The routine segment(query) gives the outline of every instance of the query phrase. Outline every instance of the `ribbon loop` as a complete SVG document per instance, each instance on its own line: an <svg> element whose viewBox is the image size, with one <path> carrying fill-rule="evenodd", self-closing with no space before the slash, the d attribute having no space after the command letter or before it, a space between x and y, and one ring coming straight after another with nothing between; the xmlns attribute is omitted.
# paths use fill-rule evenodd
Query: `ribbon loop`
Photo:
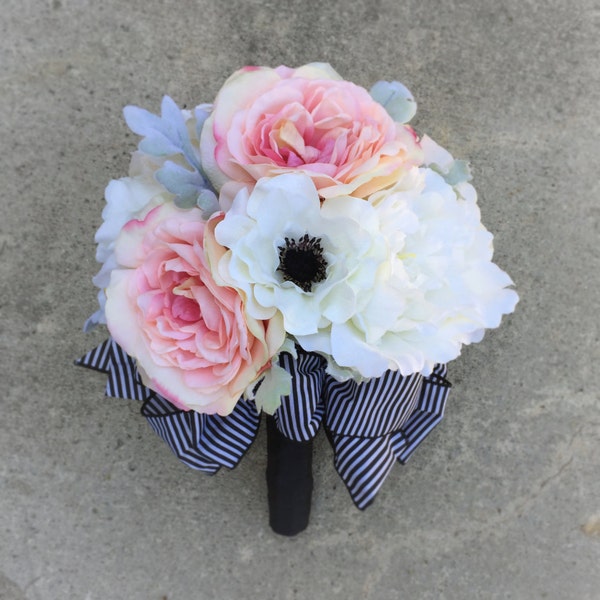
<svg viewBox="0 0 600 600"><path fill-rule="evenodd" d="M328 375L325 386L326 414L326 425L330 431L336 434L360 437L379 437L397 430L405 423L415 409L421 391L423 376L417 373L404 378L398 371L387 371L381 377L369 379L360 383L352 379L340 383Z"/></svg>
<svg viewBox="0 0 600 600"><path fill-rule="evenodd" d="M314 438L323 420L334 451L334 465L357 507L362 510L371 504L396 461L404 464L424 439L442 419L451 383L446 379L447 365L436 365L431 375L414 374L406 377L388 370L383 376L358 383L353 380L338 382L326 373L326 360L318 354L306 352L299 348L297 359L287 352L280 355L280 365L292 375L292 389L290 395L281 398L281 405L274 414L275 427L288 439L304 443ZM261 417L254 402L241 399L228 416L210 415L178 409L165 398L143 385L135 363L111 338L75 362L79 365L101 371L108 375L106 395L143 401L141 412L152 428L169 446L178 458L191 468L214 475L222 466L231 469L237 465L256 437Z"/></svg>
<svg viewBox="0 0 600 600"><path fill-rule="evenodd" d="M294 441L303 442L313 439L319 429L325 409L322 394L326 363L325 359L316 353L308 353L298 348L297 352L298 356L296 360L288 353L281 353L280 358L280 366L286 369L292 376L292 389L290 395L281 397L281 405L274 414L275 423L279 431L288 438Z"/></svg>
<svg viewBox="0 0 600 600"><path fill-rule="evenodd" d="M77 361L77 365L98 370L107 374L106 396L128 398L143 402L141 412L157 435L163 439L179 459L189 467L211 474L215 473L223 466L232 469L237 465L254 440L258 430L260 418L254 402L241 400L236 405L232 413L226 417L202 414L192 411L183 411L174 406L165 398L142 384L134 359L127 355L114 340L109 339Z"/></svg>
<svg viewBox="0 0 600 600"><path fill-rule="evenodd" d="M397 374L390 379L398 385L392 389L405 390L395 395L391 403L375 401L373 395L367 396L371 392L379 394L381 388L368 385L362 389L355 388L360 392L358 396L367 407L361 406L360 413L350 410L344 417L345 431L354 432L351 416L376 423L392 422L377 405L383 404L391 414L397 416L398 428L377 437L368 437L350 434L342 435L332 432L330 438L334 451L334 462L336 470L344 482L356 506L363 511L372 503L396 461L404 464L424 439L442 419L449 390L451 385L445 378L447 365L436 365L432 374L426 378L419 375L418 386L410 381L414 376L403 378ZM376 382L383 383L387 378L387 373ZM325 426L329 425L329 404ZM413 388L419 391L418 397L412 393ZM375 427L368 431L377 431ZM346 404L349 399L344 397Z"/></svg>

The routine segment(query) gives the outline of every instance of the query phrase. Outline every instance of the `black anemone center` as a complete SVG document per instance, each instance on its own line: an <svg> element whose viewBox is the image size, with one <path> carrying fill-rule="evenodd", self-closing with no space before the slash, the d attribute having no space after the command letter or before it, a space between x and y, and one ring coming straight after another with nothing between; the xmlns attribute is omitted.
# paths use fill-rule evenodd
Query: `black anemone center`
<svg viewBox="0 0 600 600"><path fill-rule="evenodd" d="M327 263L323 256L323 249L320 243L321 239L306 234L297 240L295 239L285 238L285 245L278 247L279 253L279 265L277 270L281 272L285 281L290 281L306 292L310 292L313 284L325 280Z"/></svg>

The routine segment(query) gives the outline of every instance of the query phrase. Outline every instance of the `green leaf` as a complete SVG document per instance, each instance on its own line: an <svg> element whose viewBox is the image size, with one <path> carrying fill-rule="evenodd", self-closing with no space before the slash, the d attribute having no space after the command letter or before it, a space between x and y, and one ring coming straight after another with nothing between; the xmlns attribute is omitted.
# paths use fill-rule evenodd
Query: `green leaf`
<svg viewBox="0 0 600 600"><path fill-rule="evenodd" d="M289 395L291 391L291 375L284 369L277 365L273 365L265 374L259 386L254 395L254 399L258 410L263 410L269 414L273 414L281 404L281 396Z"/></svg>

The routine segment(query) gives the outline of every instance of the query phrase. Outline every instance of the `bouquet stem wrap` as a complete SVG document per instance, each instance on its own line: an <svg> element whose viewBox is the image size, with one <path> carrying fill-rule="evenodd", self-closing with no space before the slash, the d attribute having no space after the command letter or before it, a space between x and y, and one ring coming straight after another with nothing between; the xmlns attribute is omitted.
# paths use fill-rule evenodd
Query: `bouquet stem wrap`
<svg viewBox="0 0 600 600"><path fill-rule="evenodd" d="M269 495L273 528L290 531L300 527L302 510L308 518L310 503L312 449L310 444L323 424L334 453L334 465L358 509L363 510L372 503L395 462L404 464L420 444L442 420L451 383L446 378L446 365L438 365L429 377L419 374L403 377L398 372L388 371L381 377L358 383L353 380L338 382L326 373L326 361L317 354L299 351L297 358L287 353L281 354L279 363L291 376L293 384L290 394L281 398L281 405L268 420L270 458L267 477L272 483ZM113 340L109 339L77 361L77 365L107 373L106 396L142 401L141 412L151 426L182 462L193 469L213 475L222 467L233 469L243 457L256 437L260 423L260 414L253 401L239 401L230 415L222 416L181 410L142 383L135 361ZM286 525L282 516L290 491L282 491L287 482L296 481L305 499L298 502L297 513ZM297 461L297 473L286 475L285 471L290 462Z"/></svg>
<svg viewBox="0 0 600 600"><path fill-rule="evenodd" d="M313 487L312 467L313 451L313 441L297 442L285 437L278 429L273 416L267 416L267 466L266 475L268 491L269 517L269 524L274 532L286 536L293 536L301 532L307 527L309 520Z"/></svg>

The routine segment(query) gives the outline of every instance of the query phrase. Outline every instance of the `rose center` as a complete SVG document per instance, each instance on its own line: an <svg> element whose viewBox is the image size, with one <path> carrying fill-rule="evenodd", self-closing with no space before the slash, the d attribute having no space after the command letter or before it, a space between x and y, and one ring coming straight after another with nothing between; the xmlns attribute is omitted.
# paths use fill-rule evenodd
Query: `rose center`
<svg viewBox="0 0 600 600"><path fill-rule="evenodd" d="M290 281L306 292L311 292L313 284L317 283L325 279L327 263L323 256L323 249L320 243L321 239L306 234L297 240L295 239L285 238L285 245L278 247L279 253L279 264L277 271L281 272L285 281Z"/></svg>

